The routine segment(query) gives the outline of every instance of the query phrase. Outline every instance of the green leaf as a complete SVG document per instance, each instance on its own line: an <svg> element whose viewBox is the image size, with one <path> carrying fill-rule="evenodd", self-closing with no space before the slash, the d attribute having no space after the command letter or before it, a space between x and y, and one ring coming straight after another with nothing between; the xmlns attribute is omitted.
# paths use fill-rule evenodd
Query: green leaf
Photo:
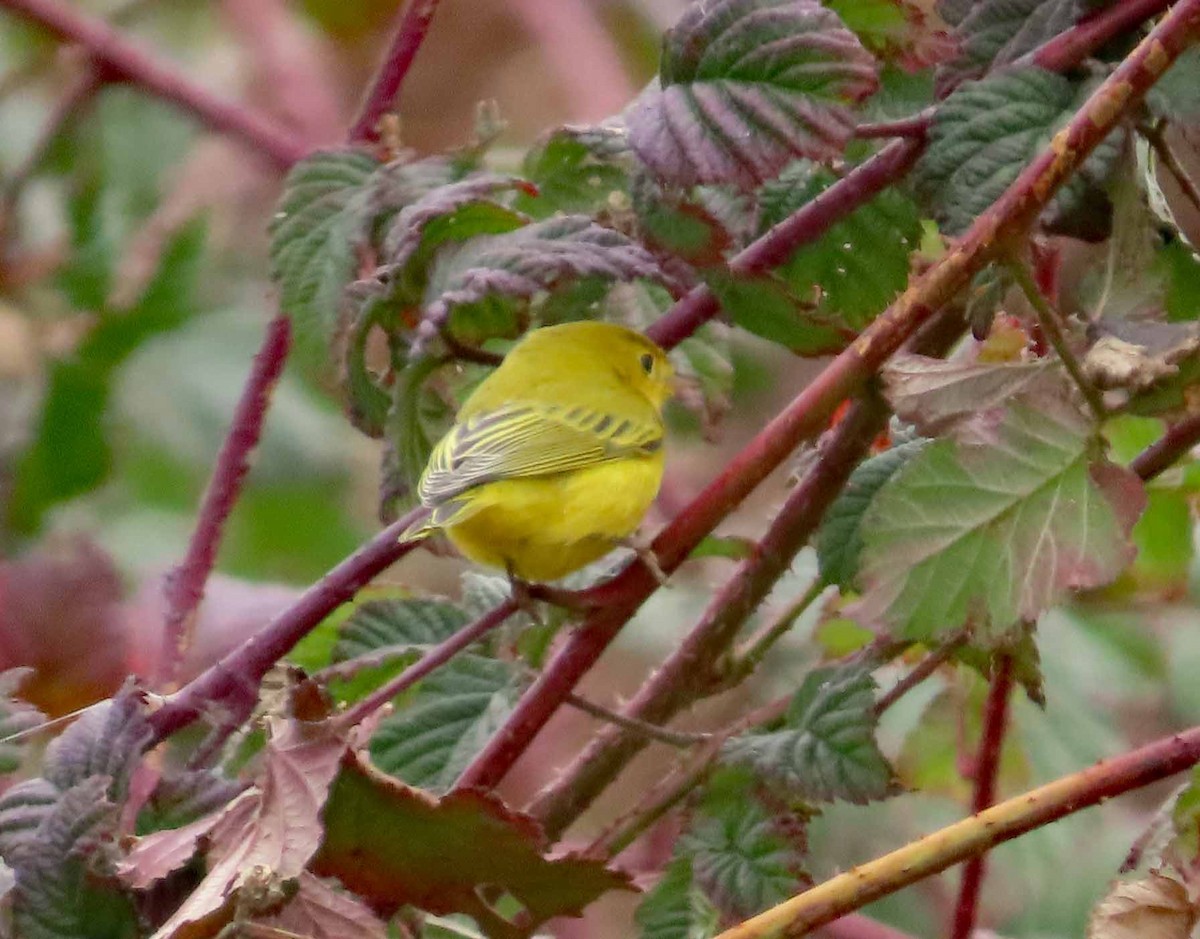
<svg viewBox="0 0 1200 939"><path fill-rule="evenodd" d="M662 182L685 187L699 183L732 183L747 189L768 180L796 156L827 160L840 156L854 128L854 116L847 106L871 94L877 86L875 62L834 12L811 0L718 0L691 6L665 37L660 71L661 87L650 87L626 112L631 147Z"/></svg>
<svg viewBox="0 0 1200 939"><path fill-rule="evenodd" d="M631 187L632 205L639 222L642 240L659 253L673 256L699 269L723 264L727 252L733 244L733 238L720 219L715 216L699 197L700 190L686 192L675 189L663 190L646 171L634 175Z"/></svg>
<svg viewBox="0 0 1200 939"><path fill-rule="evenodd" d="M380 164L363 150L320 150L297 163L287 175L278 207L270 226L271 275L281 289L281 306L304 329L327 340L337 325L343 290L355 276L356 252L367 236L371 212L371 183Z"/></svg>
<svg viewBox="0 0 1200 939"><path fill-rule="evenodd" d="M821 356L841 351L854 337L854 333L840 323L828 321L796 298L780 280L769 276L742 278L713 271L708 274L708 284L734 323L754 334L782 345L798 355Z"/></svg>
<svg viewBox="0 0 1200 939"><path fill-rule="evenodd" d="M903 192L886 190L833 225L816 241L797 250L777 271L798 295L815 285L821 289L820 310L858 331L885 309L909 280L910 256L920 243L920 219L915 205ZM760 190L763 229L779 223L818 196L837 178L829 171L804 162L796 162Z"/></svg>
<svg viewBox="0 0 1200 939"><path fill-rule="evenodd" d="M417 598L391 598L368 601L358 604L339 628L339 637L332 653L332 661L341 662L390 647L402 647L417 652L425 651L452 635L469 621L464 611L450 602Z"/></svg>
<svg viewBox="0 0 1200 939"><path fill-rule="evenodd" d="M516 204L519 209L537 218L546 218L556 213L595 215L602 210L615 208L627 198L630 159L627 138L621 128L597 126L580 128L564 127L557 129L528 151L522 166L522 174L537 186L537 194L519 194Z"/></svg>
<svg viewBox="0 0 1200 939"><path fill-rule="evenodd" d="M52 365L32 444L19 460L9 504L9 523L17 532L30 533L39 528L44 514L52 505L94 489L107 479L113 466L106 419L107 408L118 370L138 349L156 337L178 328L197 312L196 289L205 242L205 225L196 221L183 227L173 236L161 256L158 269L136 305L125 311L107 311L70 356L58 360Z"/></svg>
<svg viewBox="0 0 1200 939"><path fill-rule="evenodd" d="M817 547L819 570L823 581L851 590L856 582L864 542L861 528L864 515L877 493L899 469L920 452L929 441L918 439L894 447L865 461L855 469L842 491L827 511L817 536Z"/></svg>
<svg viewBox="0 0 1200 939"><path fill-rule="evenodd" d="M1131 473L1095 457L1091 426L1073 407L1044 395L1036 398L1040 410L1017 400L998 418L985 414L974 438L938 441L927 446L880 489L863 518L864 545L859 573L864 593L858 616L886 624L900 637L925 640L971 624L983 641L1001 641L1022 620L1033 620L1072 590L1099 586L1114 579L1133 557L1128 535L1145 501L1140 483Z"/></svg>
<svg viewBox="0 0 1200 939"><path fill-rule="evenodd" d="M1192 321L1200 319L1200 259L1181 239L1174 239L1161 247L1156 254L1157 261L1166 269L1167 291L1165 301L1168 319L1172 321Z"/></svg>
<svg viewBox="0 0 1200 939"><path fill-rule="evenodd" d="M939 107L929 135L929 147L914 171L919 195L927 202L945 233L958 236L1005 191L1034 156L1043 150L1055 132L1072 117L1084 89L1059 75L1036 67L998 73L960 87ZM1110 134L1054 198L1043 218L1061 219L1085 203L1093 186L1101 186L1120 151L1121 134Z"/></svg>
<svg viewBox="0 0 1200 939"><path fill-rule="evenodd" d="M801 799L829 802L839 799L860 804L890 796L895 790L893 771L876 743L875 684L866 666L833 666L810 671L791 703L783 729L743 734L729 740L722 753L726 761L746 765L770 781L781 785Z"/></svg>
<svg viewBox="0 0 1200 939"><path fill-rule="evenodd" d="M667 868L656 886L644 897L635 914L635 920L639 930L639 939L711 939L719 930L719 912L693 881L691 860L677 857Z"/></svg>
<svg viewBox="0 0 1200 939"><path fill-rule="evenodd" d="M446 791L507 718L516 702L519 690L516 671L507 663L477 655L461 655L421 682L411 704L385 719L371 740L372 760L379 768L415 786L436 791Z"/></svg>
<svg viewBox="0 0 1200 939"><path fill-rule="evenodd" d="M676 846L677 855L690 858L694 880L724 913L738 920L746 919L798 892L806 881L801 852L784 834L788 819L770 812L755 798L743 771L732 775L740 778L723 785L720 779L714 780L702 805Z"/></svg>

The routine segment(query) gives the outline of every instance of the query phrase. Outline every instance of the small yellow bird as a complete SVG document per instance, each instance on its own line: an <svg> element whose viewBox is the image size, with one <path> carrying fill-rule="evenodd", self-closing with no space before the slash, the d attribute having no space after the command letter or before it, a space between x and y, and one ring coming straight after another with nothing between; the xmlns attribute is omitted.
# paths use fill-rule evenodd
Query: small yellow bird
<svg viewBox="0 0 1200 939"><path fill-rule="evenodd" d="M620 325L596 322L575 322L537 329L527 334L464 402L451 429L435 447L419 482L418 494L431 515L403 533L401 541L418 540L440 529L469 560L506 570L517 589L521 582L556 580L605 555L615 547L629 541L659 490L664 466L662 407L671 394L673 371L663 350L645 337ZM642 551L638 551L657 574L657 564Z"/></svg>

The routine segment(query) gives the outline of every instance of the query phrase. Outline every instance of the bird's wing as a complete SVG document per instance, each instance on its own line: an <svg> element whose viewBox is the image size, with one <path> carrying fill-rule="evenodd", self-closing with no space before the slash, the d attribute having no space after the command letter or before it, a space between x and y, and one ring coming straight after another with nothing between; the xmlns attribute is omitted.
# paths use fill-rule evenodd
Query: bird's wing
<svg viewBox="0 0 1200 939"><path fill-rule="evenodd" d="M515 403L471 416L453 427L434 449L419 485L420 500L427 506L436 506L480 484L507 478L549 475L582 468L619 457L652 453L662 445L662 424L656 419L620 417L597 408L534 403Z"/></svg>

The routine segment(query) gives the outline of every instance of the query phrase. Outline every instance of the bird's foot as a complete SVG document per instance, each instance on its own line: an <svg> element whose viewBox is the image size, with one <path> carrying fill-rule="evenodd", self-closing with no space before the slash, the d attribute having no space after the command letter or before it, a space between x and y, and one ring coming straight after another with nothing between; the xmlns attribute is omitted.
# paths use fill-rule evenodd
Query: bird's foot
<svg viewBox="0 0 1200 939"><path fill-rule="evenodd" d="M668 584L669 575L663 570L648 538L640 535L633 535L621 540L620 544L634 551L638 558L651 573L660 586L664 586Z"/></svg>

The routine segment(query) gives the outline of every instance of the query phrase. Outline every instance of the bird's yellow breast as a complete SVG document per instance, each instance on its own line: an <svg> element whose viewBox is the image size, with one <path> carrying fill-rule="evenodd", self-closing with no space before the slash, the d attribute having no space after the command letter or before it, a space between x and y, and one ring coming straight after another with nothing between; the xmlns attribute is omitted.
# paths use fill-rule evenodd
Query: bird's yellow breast
<svg viewBox="0 0 1200 939"><path fill-rule="evenodd" d="M553 581L605 555L621 540L634 532L656 495L664 472L662 451L650 454L607 461L582 469L547 476L511 478L484 484L463 494L459 500L469 509L460 521L446 526L446 534L464 555L476 562L510 570L525 581Z"/></svg>

